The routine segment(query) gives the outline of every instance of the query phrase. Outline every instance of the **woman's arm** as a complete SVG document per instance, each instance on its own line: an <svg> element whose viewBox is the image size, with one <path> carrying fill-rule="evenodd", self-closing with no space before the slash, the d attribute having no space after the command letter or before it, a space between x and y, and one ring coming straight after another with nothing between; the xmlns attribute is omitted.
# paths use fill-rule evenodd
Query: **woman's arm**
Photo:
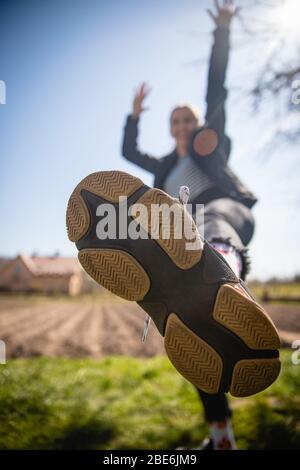
<svg viewBox="0 0 300 470"><path fill-rule="evenodd" d="M225 130L225 103L227 96L227 91L224 85L225 81L229 55L229 38L231 19L237 14L238 10L234 5L234 1L224 0L222 7L217 0L214 0L216 13L209 10L208 11L216 26L214 33L214 42L211 54L209 68L207 93L206 97L207 105L206 119L208 127L214 130L218 136L219 142L223 141Z"/></svg>
<svg viewBox="0 0 300 470"><path fill-rule="evenodd" d="M132 114L128 115L126 121L123 138L122 149L122 155L129 161L152 173L156 173L160 165L160 160L145 153L142 153L138 148L138 124L141 113L147 109L143 105L145 99L148 95L150 90L144 82L136 91L133 102L133 110Z"/></svg>
<svg viewBox="0 0 300 470"><path fill-rule="evenodd" d="M231 145L231 141L225 134L225 103L227 95L227 91L224 85L229 54L229 30L231 21L238 11L234 6L233 0L224 0L222 8L217 0L214 0L216 12L208 11L216 26L214 33L214 42L211 54L208 78L206 124L207 129L197 129L192 136L190 143L189 150L203 170L214 179L217 176L224 179L224 167L226 166L230 152Z"/></svg>
<svg viewBox="0 0 300 470"><path fill-rule="evenodd" d="M138 149L137 141L138 137L138 118L135 118L133 114L127 116L126 122L124 130L123 140L122 147L122 155L129 161L154 174L157 172L160 165L160 160L154 157L142 152Z"/></svg>

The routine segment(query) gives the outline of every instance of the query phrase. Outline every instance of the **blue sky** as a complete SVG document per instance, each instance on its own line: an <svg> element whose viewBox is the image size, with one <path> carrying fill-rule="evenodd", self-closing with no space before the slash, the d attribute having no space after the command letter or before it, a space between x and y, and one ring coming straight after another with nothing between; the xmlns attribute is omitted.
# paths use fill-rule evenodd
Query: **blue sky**
<svg viewBox="0 0 300 470"><path fill-rule="evenodd" d="M0 179L1 255L12 256L20 252L50 254L58 250L63 255L76 255L76 248L66 239L65 212L68 199L75 185L86 175L96 170L121 169L142 177L147 184L152 184L152 176L124 160L120 152L123 124L130 109L135 86L145 79L153 88L148 100L149 110L142 117L140 125L140 148L158 157L172 150L175 145L169 133L168 121L170 110L179 102L196 103L203 112L208 58L211 46L213 25L205 10L210 5L210 1L148 0L142 2L135 0L118 1L82 0L9 0L0 2L1 31L0 36L0 79L5 81L7 90L6 105L0 105L0 156L1 166ZM277 152L273 147L266 152L265 145L274 129L274 121L286 118L275 115L273 107L265 107L261 112L254 112L249 99L235 90L246 88L251 84L270 44L265 44L263 49L253 42L242 46L242 35L237 19L232 32L232 50L227 79L230 92L227 108L228 121L227 130L233 141L231 165L240 177L258 195L259 201L254 210L257 224L250 252L252 259L252 277L288 276L300 271L299 254L299 151L293 145Z"/></svg>

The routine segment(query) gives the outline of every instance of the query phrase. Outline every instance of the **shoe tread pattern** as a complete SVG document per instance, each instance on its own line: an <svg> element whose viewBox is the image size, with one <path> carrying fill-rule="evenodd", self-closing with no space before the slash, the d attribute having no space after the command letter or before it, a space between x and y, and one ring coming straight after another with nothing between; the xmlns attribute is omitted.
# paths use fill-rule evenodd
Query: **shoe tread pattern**
<svg viewBox="0 0 300 470"><path fill-rule="evenodd" d="M236 397L243 397L252 395L262 391L271 385L275 381L279 374L281 366L280 362L278 358L273 358L269 359L249 359L241 360L236 363L233 371L232 380L230 388L230 393Z"/></svg>
<svg viewBox="0 0 300 470"><path fill-rule="evenodd" d="M128 253L121 250L113 249L91 249L87 248L80 251L78 255L78 259L85 270L94 280L115 294L127 300L136 301L142 300L150 289L150 279L146 272L137 260Z"/></svg>
<svg viewBox="0 0 300 470"><path fill-rule="evenodd" d="M96 195L101 197L111 203L117 203L120 196L130 196L144 184L140 179L121 171L103 171L90 174L79 183L73 192L69 200L67 210L67 230L69 239L73 242L80 240L88 231L90 223L90 217L89 212L83 199L80 192L84 189L89 191Z"/></svg>
<svg viewBox="0 0 300 470"><path fill-rule="evenodd" d="M255 302L240 292L234 287L228 284L225 284L219 289L213 313L213 318L241 338L250 349L261 350L278 349L280 346L280 341L275 327L265 311Z"/></svg>
<svg viewBox="0 0 300 470"><path fill-rule="evenodd" d="M165 349L170 360L178 371L189 381L202 390L207 393L217 393L219 389L223 365L222 360L218 353L207 343L199 337L183 323L176 314L171 313L168 318L166 326L165 341Z"/></svg>
<svg viewBox="0 0 300 470"><path fill-rule="evenodd" d="M139 220L138 220L142 227L150 235L156 233L160 235L155 240L173 261L175 265L184 270L191 268L200 261L202 254L203 244L196 226L194 222L188 213L180 203L163 191L156 189L148 189L137 201L138 204L143 204L147 209L147 218L144 218L139 215ZM176 230L172 213L170 219L171 220L169 237L163 238L163 226L157 227L150 224L160 221L158 217L151 217L151 204L159 205L166 204L170 206L177 204L178 211L181 211L183 223L185 217L190 218L191 227L195 236L195 240L188 240L184 235L180 238L175 238ZM186 244L192 241L196 244L196 248L192 250L186 249ZM178 218L174 218L179 222Z"/></svg>

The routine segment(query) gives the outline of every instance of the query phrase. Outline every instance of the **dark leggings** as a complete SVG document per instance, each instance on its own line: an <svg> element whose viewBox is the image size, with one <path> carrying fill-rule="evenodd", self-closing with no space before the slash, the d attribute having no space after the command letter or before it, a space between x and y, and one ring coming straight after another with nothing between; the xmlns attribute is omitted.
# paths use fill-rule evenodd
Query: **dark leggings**
<svg viewBox="0 0 300 470"><path fill-rule="evenodd" d="M223 421L227 418L231 417L232 413L227 397L225 393L208 394L196 388L197 391L203 404L204 409L205 417L208 422Z"/></svg>
<svg viewBox="0 0 300 470"><path fill-rule="evenodd" d="M247 262L245 252L245 248L251 240L254 230L254 220L250 210L240 203L228 198L223 198L212 201L205 205L204 214L204 227L199 227L201 233L204 233L205 239L209 242L214 240L227 241L239 251L241 255L243 264L243 271L246 272L246 268ZM212 394L208 394L198 389L196 389L203 403L206 420L209 422L220 421L230 418L232 414L226 394L222 393Z"/></svg>

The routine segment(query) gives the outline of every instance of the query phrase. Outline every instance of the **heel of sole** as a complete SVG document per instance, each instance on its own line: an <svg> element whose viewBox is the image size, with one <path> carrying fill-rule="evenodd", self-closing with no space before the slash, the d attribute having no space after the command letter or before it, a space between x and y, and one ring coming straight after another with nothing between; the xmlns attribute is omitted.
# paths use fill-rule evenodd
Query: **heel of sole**
<svg viewBox="0 0 300 470"><path fill-rule="evenodd" d="M212 394L224 391L220 386L223 373L230 374L227 381L230 393L234 396L239 397L249 396L262 391L271 385L279 375L281 365L278 357L250 358L250 351L245 357L237 356L232 370L232 364L227 372L226 351L222 351L222 356L209 344L197 335L187 326L181 320L178 315L171 313L167 320L165 332L165 348L168 356L173 365L185 378L202 391ZM280 341L275 327L265 311L246 294L229 284L225 284L220 287L217 295L213 313L214 320L240 338L249 349L260 351L260 357L263 350L274 351L274 355L278 354L277 350L280 346ZM223 330L225 335L227 330Z"/></svg>
<svg viewBox="0 0 300 470"><path fill-rule="evenodd" d="M277 378L280 372L281 366L280 360L277 358L272 358L270 359L258 359L240 360L234 367L230 389L231 394L236 397L244 397L258 393L270 386Z"/></svg>
<svg viewBox="0 0 300 470"><path fill-rule="evenodd" d="M175 313L169 315L166 326L165 339L164 343L167 354L174 367L189 381L197 387L207 393L217 393L219 390L223 366L222 360L218 353L207 343L200 338L183 323Z"/></svg>

